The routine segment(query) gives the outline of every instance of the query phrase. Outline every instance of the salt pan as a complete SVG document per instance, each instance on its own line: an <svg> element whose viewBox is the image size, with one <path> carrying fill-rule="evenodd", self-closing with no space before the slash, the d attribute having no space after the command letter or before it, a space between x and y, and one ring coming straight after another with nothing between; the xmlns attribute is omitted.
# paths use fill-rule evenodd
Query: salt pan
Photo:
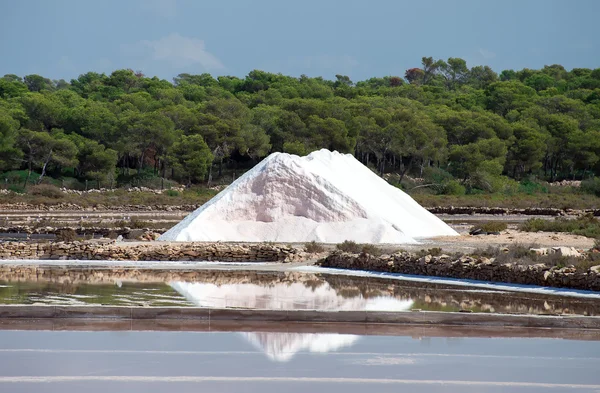
<svg viewBox="0 0 600 393"><path fill-rule="evenodd" d="M282 153L273 153L159 238L164 241L185 241L298 242L316 241L326 243L337 243L348 240L364 243L416 243L418 238L457 235L455 231L399 189L390 185L349 154L342 154L323 149L303 157Z"/></svg>

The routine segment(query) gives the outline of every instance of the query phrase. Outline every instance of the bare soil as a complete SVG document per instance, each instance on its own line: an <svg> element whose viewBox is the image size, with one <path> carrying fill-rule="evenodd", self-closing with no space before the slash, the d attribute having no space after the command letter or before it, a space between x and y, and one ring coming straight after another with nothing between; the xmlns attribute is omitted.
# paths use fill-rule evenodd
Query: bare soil
<svg viewBox="0 0 600 393"><path fill-rule="evenodd" d="M465 251L470 249L485 248L489 246L505 246L519 244L534 247L557 247L562 246L569 247L573 247L579 250L586 250L592 248L594 244L594 239L588 238L583 236L552 232L522 232L515 229L509 229L498 235L480 235L474 236L467 233L463 233L459 236L454 237L450 236L433 238L426 241L427 247L440 247L445 251Z"/></svg>

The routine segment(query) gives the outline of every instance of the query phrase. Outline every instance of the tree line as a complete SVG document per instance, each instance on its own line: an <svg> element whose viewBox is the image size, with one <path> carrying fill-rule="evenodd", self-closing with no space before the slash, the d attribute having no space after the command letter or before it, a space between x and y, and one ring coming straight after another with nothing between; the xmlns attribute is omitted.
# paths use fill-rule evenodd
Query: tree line
<svg viewBox="0 0 600 393"><path fill-rule="evenodd" d="M302 76L294 77L254 70L244 77L180 74L171 82L130 70L117 70L108 75L90 72L70 81L53 81L38 75L19 76L10 74L0 78L0 173L18 169L39 174L38 182L46 176L57 178L66 176L105 184L144 171L185 184L201 183L222 176L224 168L247 168L270 153L280 151L303 155L321 148L351 153L382 175L394 172L402 179L407 175L432 178L449 189L498 191L518 181L532 176L549 181L588 178L600 174L600 69L575 68L569 71L559 65L546 66L541 69L504 70L499 75L487 66L468 67L463 59L451 58L446 61L425 57L419 66L405 71L403 76L373 78L355 83L347 76L337 74L335 80Z"/></svg>

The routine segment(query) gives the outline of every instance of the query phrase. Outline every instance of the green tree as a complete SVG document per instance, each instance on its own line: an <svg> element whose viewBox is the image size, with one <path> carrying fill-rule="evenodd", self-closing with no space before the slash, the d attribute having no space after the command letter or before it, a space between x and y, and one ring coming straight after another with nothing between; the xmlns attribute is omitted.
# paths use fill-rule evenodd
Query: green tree
<svg viewBox="0 0 600 393"><path fill-rule="evenodd" d="M97 142L75 134L66 137L74 143L77 148L77 157L78 165L76 169L77 175L88 180L94 180L99 183L114 180L114 176L118 159L118 154L114 149L109 149Z"/></svg>
<svg viewBox="0 0 600 393"><path fill-rule="evenodd" d="M0 98L5 99L13 98L22 96L28 92L28 88L25 84L21 82L16 80L8 79L5 77L0 80Z"/></svg>
<svg viewBox="0 0 600 393"><path fill-rule="evenodd" d="M506 158L507 150L506 144L498 138L492 138L488 139L481 139L476 142L463 145L455 145L450 148L449 157L449 170L453 175L461 180L463 184L476 177L485 178L485 175L500 176L502 172ZM489 185L476 182L472 185L477 188L490 188Z"/></svg>
<svg viewBox="0 0 600 393"><path fill-rule="evenodd" d="M18 133L19 123L6 113L0 110L0 171L5 171L13 168L17 166L21 152L15 148Z"/></svg>
<svg viewBox="0 0 600 393"><path fill-rule="evenodd" d="M240 131L237 144L239 153L249 157L256 161L261 157L265 157L269 152L271 148L269 141L269 137L263 128L252 124L246 124Z"/></svg>
<svg viewBox="0 0 600 393"><path fill-rule="evenodd" d="M498 76L490 67L486 66L476 66L471 68L467 79L469 84L478 89L485 89L491 84L498 81Z"/></svg>
<svg viewBox="0 0 600 393"><path fill-rule="evenodd" d="M40 183L46 174L49 165L56 165L62 167L73 167L77 165L77 148L73 142L63 137L59 131L54 136L44 131L33 131L25 129L20 129L18 137L18 145L24 153L24 159L27 165L28 173L25 183L26 186L29 181L31 174L34 169L38 169L42 172L37 183Z"/></svg>
<svg viewBox="0 0 600 393"><path fill-rule="evenodd" d="M539 127L536 122L530 122L523 121L512 124L514 137L512 143L508 150L507 160L506 165L507 171L513 178L520 179L526 174L531 174L542 167L542 160L546 152L546 144L547 136Z"/></svg>
<svg viewBox="0 0 600 393"><path fill-rule="evenodd" d="M511 81L504 82L500 82L492 83L485 92L488 98L488 108L501 116L505 116L512 110L526 108L531 105L536 96L535 90L530 87L526 86L519 82Z"/></svg>
<svg viewBox="0 0 600 393"><path fill-rule="evenodd" d="M326 148L330 150L336 150L340 152L349 152L353 151L355 143L355 138L348 134L348 131L345 124L341 121L334 118L327 118L323 119L313 115L307 119L307 131L310 140L315 149L322 148Z"/></svg>
<svg viewBox="0 0 600 393"><path fill-rule="evenodd" d="M175 170L181 174L182 178L186 178L188 185L194 181L198 182L203 180L212 164L214 158L210 149L206 143L200 135L183 135L180 140L175 143L170 151L169 157L169 161L173 166Z"/></svg>
<svg viewBox="0 0 600 393"><path fill-rule="evenodd" d="M24 77L24 84L26 85L30 92L35 92L50 91L54 90L53 82L49 79L36 74L31 74L33 75L28 75Z"/></svg>
<svg viewBox="0 0 600 393"><path fill-rule="evenodd" d="M458 58L449 58L447 63L442 63L438 66L441 72L445 79L445 83L448 89L456 89L459 85L463 84L468 80L469 74L469 70L465 60Z"/></svg>
<svg viewBox="0 0 600 393"><path fill-rule="evenodd" d="M133 148L132 152L137 158L137 165L138 171L140 173L147 159L151 158L154 163L154 170L156 174L162 166L160 161L164 161L166 154L169 149L177 139L177 134L175 130L173 122L168 118L157 112L138 114L130 120L131 122L127 127L127 145Z"/></svg>

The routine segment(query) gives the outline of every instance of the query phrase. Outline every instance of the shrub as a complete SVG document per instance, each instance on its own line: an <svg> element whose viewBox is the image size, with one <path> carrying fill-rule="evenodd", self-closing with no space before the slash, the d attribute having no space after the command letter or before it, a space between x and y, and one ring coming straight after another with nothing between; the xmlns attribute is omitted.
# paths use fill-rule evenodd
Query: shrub
<svg viewBox="0 0 600 393"><path fill-rule="evenodd" d="M41 184L30 187L27 192L32 195L45 197L54 199L58 199L63 198L64 194L58 187L48 184Z"/></svg>
<svg viewBox="0 0 600 393"><path fill-rule="evenodd" d="M596 253L592 253L585 259L578 261L575 265L578 271L584 271L582 272L588 271L591 267L600 265L600 256Z"/></svg>
<svg viewBox="0 0 600 393"><path fill-rule="evenodd" d="M175 190L167 190L166 195L167 193L167 196L171 197L175 197L179 196L179 192Z"/></svg>
<svg viewBox="0 0 600 393"><path fill-rule="evenodd" d="M23 185L28 175L28 170L14 170L12 171L6 172L1 175L2 180L7 179L9 183L14 183ZM39 178L40 175L38 173L32 172L29 180L31 182L36 182Z"/></svg>
<svg viewBox="0 0 600 393"><path fill-rule="evenodd" d="M548 193L548 188L537 182L532 181L528 179L527 179L520 181L519 188L519 192L525 194L532 195L540 193Z"/></svg>
<svg viewBox="0 0 600 393"><path fill-rule="evenodd" d="M375 256L379 256L383 254L382 250L376 246L372 244L362 244L361 247L361 252Z"/></svg>
<svg viewBox="0 0 600 393"><path fill-rule="evenodd" d="M585 180L581 182L580 190L585 193L590 194L592 194L600 197L600 177L596 177L591 179Z"/></svg>
<svg viewBox="0 0 600 393"><path fill-rule="evenodd" d="M23 194L25 193L25 189L20 185L13 184L8 187L8 190L19 194Z"/></svg>
<svg viewBox="0 0 600 393"><path fill-rule="evenodd" d="M426 183L431 183L442 184L447 183L455 179L449 172L448 172L440 168L434 167L425 167L423 173L423 177Z"/></svg>
<svg viewBox="0 0 600 393"><path fill-rule="evenodd" d="M75 230L68 228L64 228L66 229L61 229L56 232L55 237L56 235L56 240L60 242L72 242L76 240L77 236Z"/></svg>
<svg viewBox="0 0 600 393"><path fill-rule="evenodd" d="M528 232L535 232L539 231L548 232L561 232L574 234L593 238L600 239L600 221L591 215L584 215L574 219L558 218L554 220L547 220L539 218L530 219L523 223L519 228L520 230Z"/></svg>
<svg viewBox="0 0 600 393"><path fill-rule="evenodd" d="M360 253L362 249L361 245L353 241L345 240L344 242L336 245L336 248L341 251L351 253Z"/></svg>
<svg viewBox="0 0 600 393"><path fill-rule="evenodd" d="M321 253L325 251L325 248L320 244L314 241L312 241L310 242L305 244L305 251L309 253Z"/></svg>
<svg viewBox="0 0 600 393"><path fill-rule="evenodd" d="M140 220L136 218L132 218L130 222L130 227L133 229L144 229L150 227L150 223L145 221Z"/></svg>
<svg viewBox="0 0 600 393"><path fill-rule="evenodd" d="M441 191L443 194L450 195L465 195L466 193L466 188L456 180L451 180L446 183L442 185Z"/></svg>
<svg viewBox="0 0 600 393"><path fill-rule="evenodd" d="M341 251L355 254L364 253L369 254L375 256L379 256L383 254L383 250L372 244L361 244L351 241L346 240L342 243L336 245L336 248Z"/></svg>
<svg viewBox="0 0 600 393"><path fill-rule="evenodd" d="M439 256L443 254L442 249L438 247L434 247L426 250L424 249L422 249L416 253L416 256L419 257L423 257L428 255L435 256Z"/></svg>
<svg viewBox="0 0 600 393"><path fill-rule="evenodd" d="M485 249L479 249L474 251L472 255L490 258L494 258L499 264L506 263L515 262L519 264L530 264L537 263L540 256L531 252L531 248L537 248L537 246L533 244L526 246L522 244L515 244L505 248L495 247L489 246Z"/></svg>

